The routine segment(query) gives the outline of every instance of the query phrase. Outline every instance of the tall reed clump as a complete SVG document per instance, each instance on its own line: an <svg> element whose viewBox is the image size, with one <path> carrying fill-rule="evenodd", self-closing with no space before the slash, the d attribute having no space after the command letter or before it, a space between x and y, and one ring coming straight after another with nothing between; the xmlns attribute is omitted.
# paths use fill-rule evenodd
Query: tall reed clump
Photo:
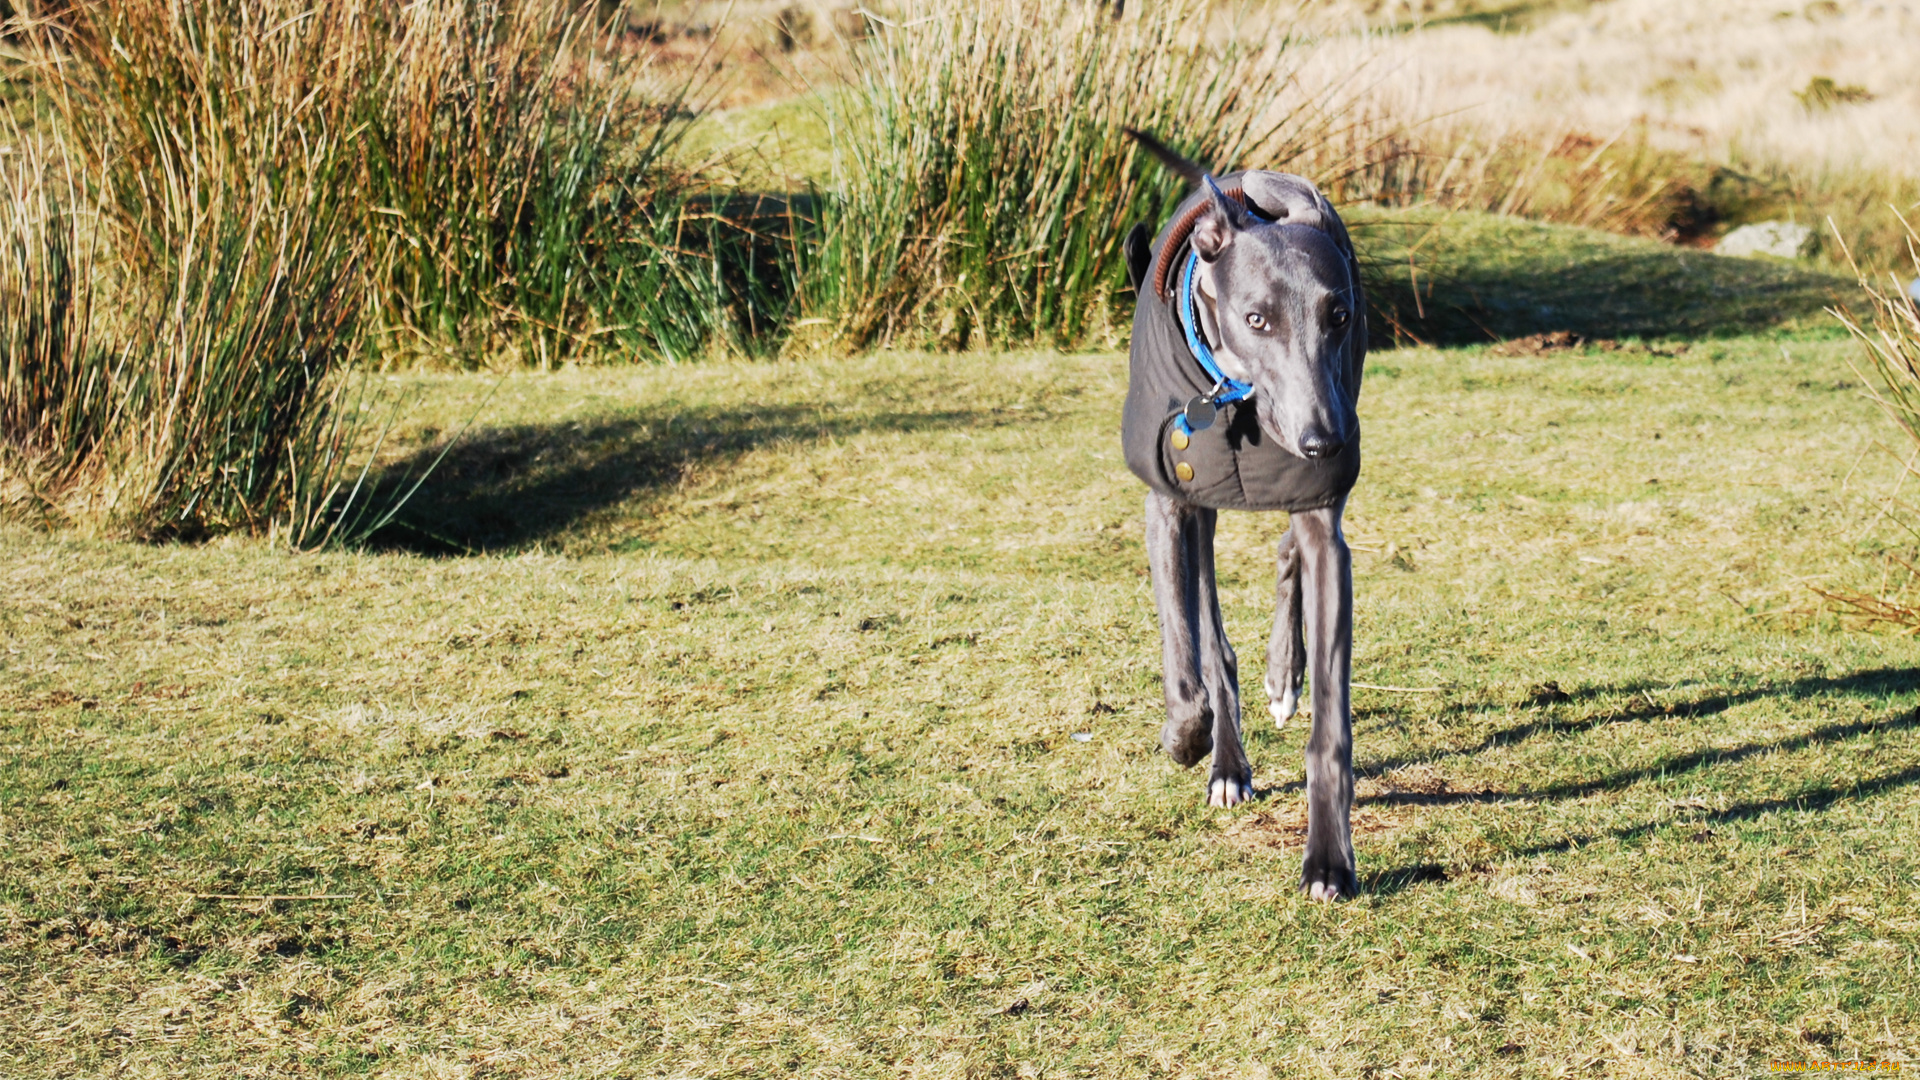
<svg viewBox="0 0 1920 1080"><path fill-rule="evenodd" d="M1906 474L1920 475L1920 390L1920 305L1895 274L1878 281L1864 274L1860 278L1868 309L1865 319L1838 308L1833 312L1862 347L1868 362L1866 371L1859 373L1870 394L1911 443L1916 453L1901 456ZM1920 581L1920 564L1895 552L1885 552L1887 574L1881 588L1874 592L1815 589L1823 595L1839 602L1872 620L1920 634L1920 601L1913 594ZM1887 517L1904 527L1915 540L1920 542L1920 508L1891 496L1885 508ZM1903 218L1907 242L1906 263L1920 282L1920 234Z"/></svg>
<svg viewBox="0 0 1920 1080"><path fill-rule="evenodd" d="M334 479L290 466L313 459L313 440L324 436L330 375L351 347L360 300L353 273L360 250L334 193L344 163L341 117L324 115L325 99L296 82L304 61L325 55L326 20L286 23L273 5L170 11L163 3L134 3L64 8L59 24L13 23L32 59L17 81L43 116L30 130L14 130L3 230L8 256L0 276L6 378L0 393L5 429L0 498L57 519L98 519L139 535L190 535L237 525L311 530L286 516L307 485Z"/></svg>
<svg viewBox="0 0 1920 1080"><path fill-rule="evenodd" d="M94 278L97 232L82 229L77 209L85 204L60 143L11 125L6 129L7 153L0 155L0 503L24 505L44 515L97 447L114 414L114 361L93 334Z"/></svg>
<svg viewBox="0 0 1920 1080"><path fill-rule="evenodd" d="M8 29L27 57L11 74L27 127L14 141L31 149L0 161L7 206L0 207L0 375L0 500L141 536L193 536L233 529L279 532L298 545L319 542L366 518L351 457L366 458L366 386L355 365L409 341L473 363L486 349L549 362L598 344L683 356L730 328L741 287L717 266L730 235L711 207L697 207L669 153L688 123L688 81L658 80L607 31L592 0L345 0L316 6L297 0L81 0L49 20L13 19Z"/></svg>
<svg viewBox="0 0 1920 1080"><path fill-rule="evenodd" d="M357 222L352 88L368 75L350 43L366 13L352 2L312 9L286 0L214 0L196 4L118 0L64 8L58 23L30 27L36 45L31 86L51 114L46 130L66 144L69 182L83 185L101 255L90 270L96 297L83 344L66 348L65 366L84 368L109 405L88 408L84 428L50 436L84 457L59 503L68 516L98 515L137 535L188 536L234 528L285 528L299 541L325 525L312 512L338 479L338 469L312 469L343 435L327 413L338 392L336 373L358 348L365 241ZM58 363L39 368L58 383Z"/></svg>
<svg viewBox="0 0 1920 1080"><path fill-rule="evenodd" d="M1113 326L1120 287L1121 239L1136 221L1157 221L1182 183L1123 136L1125 126L1155 131L1208 165L1282 157L1287 117L1268 110L1285 97L1284 36L1260 44L1236 37L1216 46L1205 39L1205 6L1196 0L1169 0L1115 21L1105 5L1040 3L1029 0L939 0L852 47L849 102L831 115L834 175L822 209L820 239L805 270L804 299L809 319L835 328L842 346L1045 342L1066 347Z"/></svg>
<svg viewBox="0 0 1920 1080"><path fill-rule="evenodd" d="M651 52L627 48L595 3L570 0L429 0L376 6L369 33L381 59L358 119L366 169L364 192L369 230L384 242L374 282L383 329L401 331L430 350L451 351L469 363L490 346L517 345L535 362L549 363L606 340L643 352L683 357L726 328L701 215L689 212L691 179L671 155L695 116L689 104L702 76L665 77L654 67Z"/></svg>

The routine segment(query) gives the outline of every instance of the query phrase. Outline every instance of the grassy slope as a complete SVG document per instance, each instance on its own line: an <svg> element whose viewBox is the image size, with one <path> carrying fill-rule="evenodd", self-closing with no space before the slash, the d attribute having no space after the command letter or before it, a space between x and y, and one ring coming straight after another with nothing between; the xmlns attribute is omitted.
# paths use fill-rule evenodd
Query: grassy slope
<svg viewBox="0 0 1920 1080"><path fill-rule="evenodd" d="M1911 960L1920 941L1920 764L1912 640L1844 632L1814 608L1805 580L1859 577L1852 541L1892 533L1868 501L1893 470L1870 446L1886 429L1851 385L1841 341L1793 334L1697 342L1681 354L1403 349L1374 356L1363 401L1369 461L1350 516L1359 603L1356 679L1438 693L1357 692L1361 901L1327 908L1297 898L1302 734L1258 719L1275 516L1229 515L1222 525L1223 603L1242 657L1259 802L1233 813L1201 806L1202 779L1159 756L1155 630L1139 544L1139 490L1116 454L1123 357L985 354L515 375L398 544L490 552L473 558L381 553L292 556L252 543L157 548L0 532L0 1072L9 1076L458 1075L1074 1074L1747 1075L1767 1061L1920 1056ZM484 376L421 377L429 415L445 427L489 389ZM212 898L275 894L341 896L304 902Z"/></svg>
<svg viewBox="0 0 1920 1080"><path fill-rule="evenodd" d="M1344 211L1367 263L1371 305L1383 327L1422 343L1467 344L1567 329L1594 339L1726 338L1751 335L1759 328L1818 335L1832 333L1832 322L1823 309L1858 295L1854 283L1784 260L1727 258L1595 230L1559 227L1507 216L1420 208L1399 210L1359 207Z"/></svg>

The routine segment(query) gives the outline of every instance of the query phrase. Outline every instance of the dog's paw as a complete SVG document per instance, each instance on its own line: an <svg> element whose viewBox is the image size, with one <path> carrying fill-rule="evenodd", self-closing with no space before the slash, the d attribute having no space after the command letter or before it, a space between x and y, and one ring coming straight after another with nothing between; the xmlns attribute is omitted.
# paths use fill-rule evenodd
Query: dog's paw
<svg viewBox="0 0 1920 1080"><path fill-rule="evenodd" d="M1352 865L1330 855L1318 856L1310 850L1303 863L1302 889L1315 901L1332 901L1351 898L1358 894L1357 876Z"/></svg>
<svg viewBox="0 0 1920 1080"><path fill-rule="evenodd" d="M1277 727L1284 729L1289 720L1297 714L1300 698L1298 689L1289 689L1276 696L1270 696L1269 711Z"/></svg>
<svg viewBox="0 0 1920 1080"><path fill-rule="evenodd" d="M1323 882L1313 882L1308 889L1308 893L1311 899L1322 902L1332 902L1343 898L1342 893L1333 885Z"/></svg>
<svg viewBox="0 0 1920 1080"><path fill-rule="evenodd" d="M1253 790L1250 782L1238 778L1216 777L1209 782L1208 797L1208 805L1212 807L1229 808L1250 800L1253 796Z"/></svg>
<svg viewBox="0 0 1920 1080"><path fill-rule="evenodd" d="M1191 767L1213 750L1212 711L1203 708L1196 713L1180 717L1170 716L1164 725L1161 735L1161 744L1164 751L1183 767Z"/></svg>

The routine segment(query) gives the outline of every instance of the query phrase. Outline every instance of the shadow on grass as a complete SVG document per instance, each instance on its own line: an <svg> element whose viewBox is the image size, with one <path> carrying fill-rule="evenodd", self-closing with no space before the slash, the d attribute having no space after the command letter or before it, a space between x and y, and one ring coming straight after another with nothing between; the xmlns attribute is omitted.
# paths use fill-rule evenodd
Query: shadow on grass
<svg viewBox="0 0 1920 1080"><path fill-rule="evenodd" d="M1920 690L1920 672L1902 668L1880 668L1838 677L1809 678L1741 691L1712 693L1689 700L1660 703L1651 694L1664 688L1648 682L1618 687L1595 686L1568 691L1538 686L1519 706L1523 708L1549 707L1625 697L1629 705L1590 709L1575 716L1557 717L1543 716L1491 732L1473 746L1386 758L1356 767L1356 775L1377 777L1397 769L1456 756L1472 756L1497 747L1508 746L1538 737L1568 734L1614 724L1643 722L1672 717L1696 718L1713 716L1744 703L1769 698L1804 698L1834 695L1879 697ZM1484 702L1455 701L1439 710L1442 715L1459 715L1486 707Z"/></svg>
<svg viewBox="0 0 1920 1080"><path fill-rule="evenodd" d="M1881 776L1861 779L1842 785L1831 785L1807 789L1792 795L1741 803L1722 810L1688 816L1680 821L1664 820L1623 827L1514 850L1508 854L1519 857L1562 852L1608 837L1627 840L1643 837L1663 827L1678 824L1694 827L1707 827L1749 820L1780 811L1823 811L1845 799L1871 796L1920 782L1920 766L1911 766Z"/></svg>
<svg viewBox="0 0 1920 1080"><path fill-rule="evenodd" d="M1773 753L1788 753L1846 742L1867 734L1920 731L1920 709L1904 709L1877 719L1831 723L1794 736L1724 748L1704 748L1588 780L1553 784L1524 791L1388 792L1356 799L1359 805L1487 805L1519 802L1570 801ZM1806 679L1744 692L1716 694L1669 706L1629 709L1573 720L1535 721L1492 734L1474 747L1419 757L1375 763L1355 771L1375 777L1403 765L1449 756L1472 754L1540 735L1564 734L1612 723L1633 722L1659 717L1715 715L1744 702L1770 697L1802 698L1832 694L1874 696L1913 691L1920 683L1913 670L1886 668L1835 678ZM1746 820L1782 810L1822 811L1844 799L1872 795L1920 782L1920 765L1874 777L1811 788L1790 795L1755 800L1709 813L1689 815L1680 823L1698 828ZM1503 854L1521 858L1568 851L1600 839L1634 840L1677 822L1664 818L1507 851ZM1373 895L1388 896L1424 883L1447 881L1446 868L1425 863L1389 868L1366 876L1362 888ZM1623 692L1593 687L1573 695L1555 695L1554 703ZM1640 693L1643 688L1629 687L1624 693Z"/></svg>
<svg viewBox="0 0 1920 1080"><path fill-rule="evenodd" d="M1790 795L1741 803L1718 811L1688 815L1678 819L1663 819L1573 836L1556 841L1503 850L1502 856L1521 859L1568 852L1604 839L1627 841L1642 839L1665 827L1686 827L1711 833L1711 827L1755 819L1771 813L1786 811L1821 812L1844 800L1865 798L1920 783L1920 766L1912 766L1875 777L1810 788ZM1391 896L1420 884L1449 881L1448 869L1433 862L1394 867L1363 876L1362 892L1378 896ZM1483 796L1473 801L1495 801L1493 797Z"/></svg>
<svg viewBox="0 0 1920 1080"><path fill-rule="evenodd" d="M1738 336L1816 318L1851 283L1777 260L1726 257L1591 231L1476 214L1443 215L1411 213L1403 219L1358 220L1354 230L1367 272L1371 324L1377 337L1439 345L1475 344L1564 330L1592 339L1664 339Z"/></svg>
<svg viewBox="0 0 1920 1080"><path fill-rule="evenodd" d="M807 441L871 431L905 432L998 424L991 411L874 409L869 411L820 404L696 406L667 402L614 415L576 421L479 428L464 435L392 521L368 540L369 548L439 555L471 554L521 548L556 537L598 511L674 487L694 469L719 467L757 448L785 441ZM441 448L426 447L384 469L374 505L433 462Z"/></svg>
<svg viewBox="0 0 1920 1080"><path fill-rule="evenodd" d="M1907 711L1881 720L1829 724L1798 736L1773 741L1750 743L1730 748L1706 748L1662 760L1657 765L1621 771L1591 780L1550 785L1521 792L1390 792L1356 799L1360 804L1431 805L1577 799L1604 792L1622 790L1644 780L1676 776L1705 767L1735 763L1759 754L1796 751L1846 741L1868 733L1920 729L1920 712Z"/></svg>

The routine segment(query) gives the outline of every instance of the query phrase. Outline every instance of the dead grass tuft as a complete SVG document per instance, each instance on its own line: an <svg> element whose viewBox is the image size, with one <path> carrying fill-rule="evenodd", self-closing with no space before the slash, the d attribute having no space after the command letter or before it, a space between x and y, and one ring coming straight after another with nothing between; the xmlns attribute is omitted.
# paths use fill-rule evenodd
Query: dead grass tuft
<svg viewBox="0 0 1920 1080"><path fill-rule="evenodd" d="M1860 282L1869 312L1864 320L1845 308L1834 312L1867 356L1868 370L1855 369L1869 394L1906 437L1909 447L1920 447L1920 305L1895 273L1879 282L1862 273ZM1876 552L1883 568L1878 588L1870 592L1847 589L1818 588L1823 596L1847 605L1872 623L1904 628L1908 633L1920 633L1920 602L1913 600L1913 591L1920 578L1920 569L1911 551L1898 549ZM1920 537L1920 513L1894 489L1882 501L1882 514L1901 524L1912 538ZM1907 224L1909 265L1920 274L1920 234ZM1915 473L1915 454L1895 454L1902 463L1902 481Z"/></svg>

